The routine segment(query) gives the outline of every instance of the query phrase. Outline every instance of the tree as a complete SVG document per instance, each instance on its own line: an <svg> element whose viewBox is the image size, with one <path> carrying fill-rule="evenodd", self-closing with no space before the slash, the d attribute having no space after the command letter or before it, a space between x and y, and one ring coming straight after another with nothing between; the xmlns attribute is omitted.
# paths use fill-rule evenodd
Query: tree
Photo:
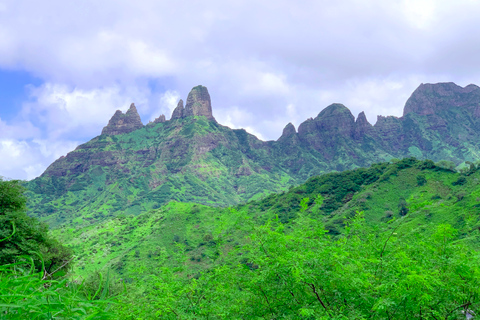
<svg viewBox="0 0 480 320"><path fill-rule="evenodd" d="M42 269L42 260L43 258L45 277L47 277L59 270L65 271L69 266L73 251L48 236L48 229L46 225L34 218L27 216L26 211L26 199L24 195L25 190L20 181L16 180L7 181L0 178L0 239L4 239L0 242L0 265L8 264L16 262L24 256L30 256L35 260L35 264L38 270Z"/></svg>

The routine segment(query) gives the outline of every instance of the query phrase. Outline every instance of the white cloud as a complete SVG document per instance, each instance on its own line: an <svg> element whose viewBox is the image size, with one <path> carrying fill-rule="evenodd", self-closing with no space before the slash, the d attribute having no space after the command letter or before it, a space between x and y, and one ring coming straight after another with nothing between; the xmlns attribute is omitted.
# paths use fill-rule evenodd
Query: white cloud
<svg viewBox="0 0 480 320"><path fill-rule="evenodd" d="M277 139L288 121L297 125L309 117L315 117L323 108L334 102L344 103L355 115L364 110L370 121L375 122L377 115L401 115L405 100L421 82L455 81L459 84L477 83L480 78L480 45L478 41L480 26L478 1L468 0L449 1L405 0L289 1L285 0L245 1L168 1L140 0L135 2L86 0L81 3L57 0L1 0L0 5L0 68L24 70L45 81L43 85L32 88L30 100L25 103L21 114L11 122L0 121L0 139L17 139L15 145L22 150L22 141L41 140L53 145L56 141L85 141L98 134L116 109L126 110L131 102L135 102L144 121L152 120L162 113L169 117L179 98L186 99L189 90L198 83L207 86L211 95L214 115L220 123L245 128L266 139ZM31 159L29 172L34 172L36 167Z"/></svg>
<svg viewBox="0 0 480 320"><path fill-rule="evenodd" d="M169 119L181 98L178 92L169 90L168 89L165 93L161 94L157 100L156 106L152 108L153 111L148 121L152 121L162 114L164 114L167 120Z"/></svg>
<svg viewBox="0 0 480 320"><path fill-rule="evenodd" d="M34 101L25 104L22 111L23 117L40 126L45 127L47 136L51 139L58 139L65 136L70 137L92 137L100 134L102 127L106 125L111 117L117 109L126 111L132 102L135 102L139 112L149 111L149 99L151 94L147 88L139 88L135 87L124 89L117 86L88 90L57 84L47 83L39 87L31 87L31 96Z"/></svg>
<svg viewBox="0 0 480 320"><path fill-rule="evenodd" d="M4 156L0 157L0 175L8 178L23 179L30 180L40 175L49 164L77 146L79 144L71 141L33 141L9 139L0 139L0 154L9 156Z"/></svg>

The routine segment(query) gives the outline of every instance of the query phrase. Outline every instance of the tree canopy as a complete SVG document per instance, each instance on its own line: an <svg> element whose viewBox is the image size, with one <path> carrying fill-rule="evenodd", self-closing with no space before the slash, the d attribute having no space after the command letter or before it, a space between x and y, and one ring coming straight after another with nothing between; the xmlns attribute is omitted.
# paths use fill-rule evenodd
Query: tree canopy
<svg viewBox="0 0 480 320"><path fill-rule="evenodd" d="M44 224L34 218L27 216L26 211L26 198L24 195L24 188L21 181L17 180L6 180L0 179L0 265L15 263L24 256L31 256L36 262L37 269L41 268L41 261L43 258L45 276L48 276L58 269L62 269L62 274L66 270L72 255L71 250L65 247L48 235L48 227Z"/></svg>

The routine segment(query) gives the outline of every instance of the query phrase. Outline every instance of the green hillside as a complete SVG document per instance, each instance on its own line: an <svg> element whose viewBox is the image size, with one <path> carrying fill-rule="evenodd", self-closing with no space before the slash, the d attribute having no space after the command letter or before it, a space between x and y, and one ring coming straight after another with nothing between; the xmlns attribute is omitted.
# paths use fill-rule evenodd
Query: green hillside
<svg viewBox="0 0 480 320"><path fill-rule="evenodd" d="M448 164L407 158L360 169L316 176L301 185L279 194L271 194L265 198L234 207L221 208L189 203L174 202L135 216L121 215L87 226L64 226L53 231L53 235L71 247L77 255L74 274L92 279L92 275L112 271L127 284L127 301L144 301L134 306L129 303L116 311L124 317L140 317L203 318L216 319L229 318L248 319L252 318L363 319L374 309L378 319L388 319L387 312L396 313L395 319L432 318L452 312L448 319L456 319L461 309L460 295L471 308L480 306L478 236L480 224L480 172L474 164L461 173L452 171ZM323 272L330 274L323 293L333 306L323 308L311 288L311 284L321 285ZM409 290L415 286L414 299L405 306L413 309L404 314L399 311L405 301L401 292L384 287L392 284L403 281L398 290ZM369 268L385 268L385 283L370 273ZM352 301L351 307L339 305L339 295ZM428 316L415 314L424 307L429 307ZM462 286L464 295L451 289L450 285ZM438 290L451 296L452 301L443 301L449 296L438 296ZM436 274L438 260L446 263ZM438 251L449 249L448 258ZM321 255L324 262L312 264ZM269 298L276 301L274 306L267 304ZM365 297L361 298L358 290L365 290ZM258 291L258 286L265 286L265 292ZM420 295L424 291L429 297Z"/></svg>

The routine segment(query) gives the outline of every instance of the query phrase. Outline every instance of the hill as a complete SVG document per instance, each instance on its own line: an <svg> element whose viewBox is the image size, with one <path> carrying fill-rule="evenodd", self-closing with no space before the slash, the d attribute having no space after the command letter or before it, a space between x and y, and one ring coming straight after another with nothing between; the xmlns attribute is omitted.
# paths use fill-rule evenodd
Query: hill
<svg viewBox="0 0 480 320"><path fill-rule="evenodd" d="M390 163L375 164L370 167L312 177L307 182L288 191L234 207L220 208L189 203L171 202L167 205L136 216L123 215L86 227L65 226L54 230L54 235L70 246L79 254L75 274L86 276L112 270L128 284L128 301L143 301L117 311L125 318L148 317L155 315L175 319L178 315L219 319L223 317L245 318L272 315L295 318L307 310L316 315L326 315L330 312L352 319L359 319L373 313L382 320L396 313L395 319L434 318L430 316L417 316L426 305L429 314L455 319L465 307L479 307L477 284L479 231L480 172L475 165L459 173L428 160L424 161L408 158ZM325 290L320 297L332 304L323 309L309 283ZM344 298L349 307L345 309Z"/></svg>

